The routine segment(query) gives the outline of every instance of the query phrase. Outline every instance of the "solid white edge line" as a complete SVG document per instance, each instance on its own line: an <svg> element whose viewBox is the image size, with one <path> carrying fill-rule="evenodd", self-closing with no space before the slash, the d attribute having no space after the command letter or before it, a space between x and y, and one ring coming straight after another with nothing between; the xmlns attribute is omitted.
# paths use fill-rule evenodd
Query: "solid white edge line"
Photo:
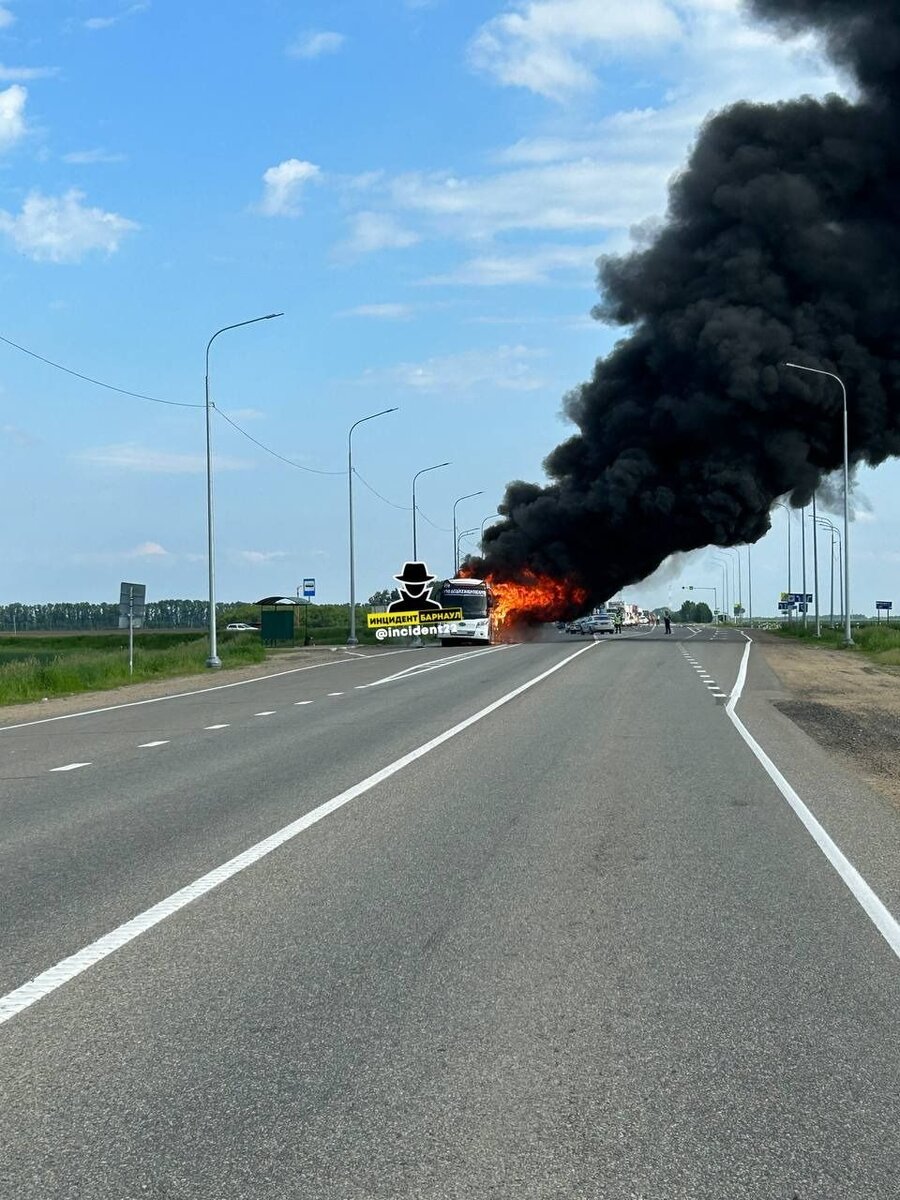
<svg viewBox="0 0 900 1200"><path fill-rule="evenodd" d="M0 1024L31 1006L165 919L255 863L321 820L375 787L560 670L580 655L594 648L594 643L590 643L442 733L309 812L85 947L0 998Z"/></svg>
<svg viewBox="0 0 900 1200"><path fill-rule="evenodd" d="M348 664L349 659L337 659L324 662L285 670L251 678L194 690L86 710L23 722L11 725L0 726L0 734L18 729L86 716L93 715L177 699L196 696L269 680L309 670ZM397 654L416 652L409 647L396 650L383 651L376 654L360 656L372 660Z"/></svg>
<svg viewBox="0 0 900 1200"><path fill-rule="evenodd" d="M745 684L752 639L745 633L746 643L737 678L726 706L726 712L738 732L857 901L898 958L900 958L900 924L859 872L844 854L802 800L798 794L736 714L735 707L741 696Z"/></svg>

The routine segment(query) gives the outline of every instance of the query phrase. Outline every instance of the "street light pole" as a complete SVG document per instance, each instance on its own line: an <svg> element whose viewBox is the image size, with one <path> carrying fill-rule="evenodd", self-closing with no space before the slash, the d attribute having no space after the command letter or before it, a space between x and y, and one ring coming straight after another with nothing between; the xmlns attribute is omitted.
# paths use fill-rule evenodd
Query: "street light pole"
<svg viewBox="0 0 900 1200"><path fill-rule="evenodd" d="M353 501L353 470L352 451L352 434L358 425L398 410L396 406L367 416L353 423L348 431L348 487L349 509L349 571L350 617L349 635L346 645L351 646L359 645L356 635L355 590L354 516Z"/></svg>
<svg viewBox="0 0 900 1200"><path fill-rule="evenodd" d="M483 553L484 532L486 524L490 521L500 519L500 514L495 513L487 516L480 522L480 545Z"/></svg>
<svg viewBox="0 0 900 1200"><path fill-rule="evenodd" d="M779 507L785 510L787 518L787 593L792 594L791 548L791 510L787 505L781 502L777 502L773 507ZM788 623L792 623L792 608L789 608L787 615Z"/></svg>
<svg viewBox="0 0 900 1200"><path fill-rule="evenodd" d="M417 552L417 531L416 482L422 474L451 465L448 461L419 470L413 477L412 484L412 539L413 561L418 561Z"/></svg>
<svg viewBox="0 0 900 1200"><path fill-rule="evenodd" d="M806 549L805 526L805 505L800 509L801 521L801 546L802 568L802 583L801 588L803 595L803 627L805 631L808 625L808 621L806 583Z"/></svg>
<svg viewBox="0 0 900 1200"><path fill-rule="evenodd" d="M742 588L743 584L741 560L740 551L738 547L731 547L736 556L737 574L738 598L738 605L741 617L743 616L743 601Z"/></svg>
<svg viewBox="0 0 900 1200"><path fill-rule="evenodd" d="M723 604L725 611L725 619L727 624L728 618L728 573L727 566L728 560L717 555L713 555L713 559L719 566L722 572L723 578Z"/></svg>
<svg viewBox="0 0 900 1200"><path fill-rule="evenodd" d="M853 646L850 618L849 546L849 456L848 433L848 408L846 387L841 377L834 373L791 363L784 363L786 367L797 369L829 377L837 381L841 388L843 400L843 439L844 451L843 474L844 491L843 504L844 530L842 553L844 561L843 590L844 620L844 646Z"/></svg>
<svg viewBox="0 0 900 1200"><path fill-rule="evenodd" d="M478 528L474 526L474 528L460 532L456 544L456 557L458 562L460 554L460 546L461 540L465 537L478 532Z"/></svg>
<svg viewBox="0 0 900 1200"><path fill-rule="evenodd" d="M753 627L752 592L752 576L751 553L751 547L748 542L747 549L747 561L748 583L748 601L749 619L751 631Z"/></svg>
<svg viewBox="0 0 900 1200"><path fill-rule="evenodd" d="M464 500L478 496L483 494L483 490L461 496L455 500L453 506L453 536L454 552L455 556L454 561L454 576L458 574L459 558L457 534L457 517L456 512L458 504Z"/></svg>
<svg viewBox="0 0 900 1200"><path fill-rule="evenodd" d="M818 534L816 500L815 490L812 497L812 521L813 543L814 578L815 624L815 638L821 638L821 630L818 565L818 557L817 550Z"/></svg>
<svg viewBox="0 0 900 1200"><path fill-rule="evenodd" d="M209 339L206 349L205 393L206 456L207 492L208 559L208 576L209 604L208 618L209 638L209 651L206 663L207 668L221 668L221 661L217 653L216 608L215 595L215 554L211 435L211 409L209 379L209 369L210 349L214 340L224 332L262 321L280 317L284 313L273 313L226 326L217 330Z"/></svg>
<svg viewBox="0 0 900 1200"><path fill-rule="evenodd" d="M818 525L829 529L831 534L831 566L830 589L830 625L834 628L834 556L835 538L837 538L839 549L841 544L840 534L837 528L830 520L818 516L816 520ZM839 555L839 586L843 587L842 582L843 578L841 565L842 560Z"/></svg>

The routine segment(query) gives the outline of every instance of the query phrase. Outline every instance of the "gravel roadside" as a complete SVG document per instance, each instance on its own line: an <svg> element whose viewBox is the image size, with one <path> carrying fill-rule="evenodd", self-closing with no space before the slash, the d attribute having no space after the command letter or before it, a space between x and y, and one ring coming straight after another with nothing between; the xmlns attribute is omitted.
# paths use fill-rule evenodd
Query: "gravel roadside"
<svg viewBox="0 0 900 1200"><path fill-rule="evenodd" d="M813 645L795 643L764 632L754 632L753 639L791 697L776 702L777 707L826 749L836 754L858 771L872 787L886 795L900 808L900 669L875 666L860 653L827 649Z"/></svg>

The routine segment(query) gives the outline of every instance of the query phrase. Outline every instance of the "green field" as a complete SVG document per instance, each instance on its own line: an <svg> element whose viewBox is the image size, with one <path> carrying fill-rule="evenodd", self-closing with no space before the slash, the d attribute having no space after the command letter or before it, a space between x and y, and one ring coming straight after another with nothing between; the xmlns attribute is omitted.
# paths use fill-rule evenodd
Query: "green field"
<svg viewBox="0 0 900 1200"><path fill-rule="evenodd" d="M58 696L116 687L132 682L200 673L204 670L207 653L207 639L196 632L140 632L135 635L134 674L128 675L128 635L116 630L108 634L86 634L51 636L22 635L0 638L0 706ZM223 633L218 648L224 668L265 661L266 653L257 634L233 634Z"/></svg>

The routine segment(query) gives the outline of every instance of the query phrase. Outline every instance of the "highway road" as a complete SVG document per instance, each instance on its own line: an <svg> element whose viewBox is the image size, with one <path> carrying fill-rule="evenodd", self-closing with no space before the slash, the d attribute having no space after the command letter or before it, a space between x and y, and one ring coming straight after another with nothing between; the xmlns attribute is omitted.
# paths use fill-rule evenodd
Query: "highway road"
<svg viewBox="0 0 900 1200"><path fill-rule="evenodd" d="M0 729L0 1196L14 1200L372 1200L468 1198L891 1200L900 1178L900 938L900 820L887 803L841 769L769 703L779 685L740 631L677 627L591 641L547 631L538 641L496 647L377 651L187 695Z"/></svg>

